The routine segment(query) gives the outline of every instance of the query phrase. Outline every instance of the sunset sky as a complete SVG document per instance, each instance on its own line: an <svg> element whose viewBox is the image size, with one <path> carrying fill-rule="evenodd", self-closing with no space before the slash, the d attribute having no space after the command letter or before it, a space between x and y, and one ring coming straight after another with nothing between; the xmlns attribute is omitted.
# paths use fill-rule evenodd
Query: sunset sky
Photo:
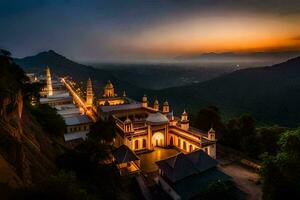
<svg viewBox="0 0 300 200"><path fill-rule="evenodd" d="M87 0L28 0L24 1L10 0L0 0L0 47L10 50L14 56L21 57L34 54L44 50L52 49L75 60L92 61L127 59L160 58L170 58L180 55L196 54L207 52L224 52L285 51L300 50L300 0L294 0L165 0L121 0L117 1Z"/></svg>

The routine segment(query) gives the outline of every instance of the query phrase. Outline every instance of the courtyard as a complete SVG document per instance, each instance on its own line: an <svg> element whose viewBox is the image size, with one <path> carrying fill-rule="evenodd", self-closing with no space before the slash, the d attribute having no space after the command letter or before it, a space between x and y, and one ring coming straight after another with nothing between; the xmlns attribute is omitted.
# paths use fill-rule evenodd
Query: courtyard
<svg viewBox="0 0 300 200"><path fill-rule="evenodd" d="M157 147L155 147L154 151L150 152L151 153L146 153L138 155L140 159L140 166L142 171L147 173L155 171L158 169L155 163L156 161L168 158L175 155L180 152L176 149L171 148L169 149Z"/></svg>

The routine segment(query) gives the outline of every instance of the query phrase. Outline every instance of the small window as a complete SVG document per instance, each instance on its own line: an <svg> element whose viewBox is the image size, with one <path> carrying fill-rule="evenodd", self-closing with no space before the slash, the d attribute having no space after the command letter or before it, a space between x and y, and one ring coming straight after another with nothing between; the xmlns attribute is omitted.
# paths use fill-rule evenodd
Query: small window
<svg viewBox="0 0 300 200"><path fill-rule="evenodd" d="M146 148L146 139L143 139L143 148Z"/></svg>

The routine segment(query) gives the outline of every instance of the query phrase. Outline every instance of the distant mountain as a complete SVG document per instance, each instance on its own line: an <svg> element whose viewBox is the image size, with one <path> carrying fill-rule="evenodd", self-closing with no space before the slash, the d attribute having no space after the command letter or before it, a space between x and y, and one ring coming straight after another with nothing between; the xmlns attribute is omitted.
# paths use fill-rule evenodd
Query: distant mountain
<svg viewBox="0 0 300 200"><path fill-rule="evenodd" d="M218 53L212 52L199 54L189 55L178 56L174 59L179 60L193 60L203 61L224 62L257 62L276 63L284 61L300 55L300 51L284 51L282 52L258 52L242 53L228 52Z"/></svg>
<svg viewBox="0 0 300 200"><path fill-rule="evenodd" d="M217 105L228 116L236 115L245 112L253 114L259 120L265 122L277 123L281 125L292 126L300 126L300 56L285 62L268 67L258 68L251 68L237 71L199 84L195 84L188 86L170 88L159 92L158 96L167 96L170 103L175 104L178 109L188 108L191 111L197 111L201 106L210 105Z"/></svg>
<svg viewBox="0 0 300 200"><path fill-rule="evenodd" d="M172 107L176 113L181 112L185 107L190 113L195 112L205 105L215 105L219 107L226 117L235 116L245 112L250 113L259 121L269 123L275 123L288 126L300 126L300 56L285 62L268 67L252 68L240 70L200 83L160 90L152 90L144 89L134 84L127 79L113 73L109 70L105 69L97 69L74 62L51 50L36 55L14 60L27 71L42 72L48 64L54 73L59 75L64 74L69 75L78 80L86 81L88 77L92 77L96 95L100 96L104 85L107 80L111 80L115 85L120 95L125 89L127 95L135 99L139 100L144 93L151 97L150 104L153 100L153 97L157 97L161 102L167 98ZM227 53L227 56L236 54ZM206 56L214 56L213 52L212 54ZM138 75L144 77L143 73ZM151 79L151 77L146 78Z"/></svg>
<svg viewBox="0 0 300 200"><path fill-rule="evenodd" d="M119 79L114 76L108 71L104 69L97 69L92 67L77 63L59 54L52 50L48 50L50 51L45 51L33 56L29 56L21 59L15 57L14 61L23 68L26 72L45 73L46 66L50 66L53 75L66 75L70 76L76 80L85 82L89 77L92 79L94 88L96 95L101 96L102 90L106 82L110 80L115 84L118 94L122 94L125 89L126 93L135 98L137 94L141 96L144 92L144 89L125 81Z"/></svg>

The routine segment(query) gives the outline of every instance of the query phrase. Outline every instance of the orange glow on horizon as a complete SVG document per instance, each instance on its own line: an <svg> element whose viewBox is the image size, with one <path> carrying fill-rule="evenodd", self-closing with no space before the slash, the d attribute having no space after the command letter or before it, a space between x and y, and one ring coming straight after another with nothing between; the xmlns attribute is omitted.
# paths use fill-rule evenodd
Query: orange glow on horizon
<svg viewBox="0 0 300 200"><path fill-rule="evenodd" d="M213 16L199 17L194 17L190 19L182 19L178 21L163 23L159 23L132 35L124 37L121 42L127 44L124 46L129 47L133 52L141 53L144 55L175 55L194 54L204 52L224 52L228 51L241 52L268 51L281 51L300 50L300 16L296 16L299 20L276 17L264 16L236 16L232 15L227 17L217 17Z"/></svg>

